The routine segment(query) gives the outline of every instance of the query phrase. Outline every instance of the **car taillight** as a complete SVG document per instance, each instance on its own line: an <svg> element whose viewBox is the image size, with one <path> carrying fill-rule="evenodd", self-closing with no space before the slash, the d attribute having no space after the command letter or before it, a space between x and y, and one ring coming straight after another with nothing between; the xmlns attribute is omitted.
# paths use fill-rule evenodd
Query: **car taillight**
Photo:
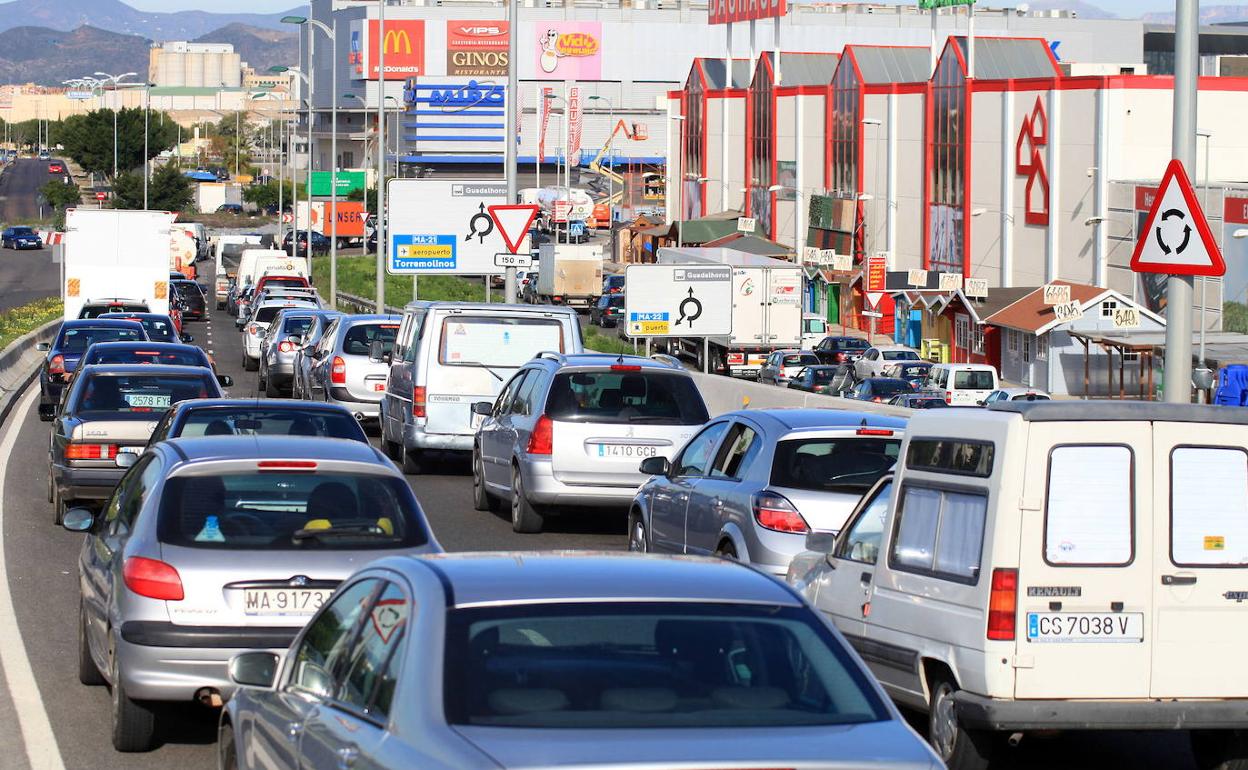
<svg viewBox="0 0 1248 770"><path fill-rule="evenodd" d="M855 435L864 436L894 436L894 431L890 429L870 428L858 428Z"/></svg>
<svg viewBox="0 0 1248 770"><path fill-rule="evenodd" d="M842 363L846 361L848 357L846 353L842 352L837 352L834 357L834 360L839 363Z"/></svg>
<svg viewBox="0 0 1248 770"><path fill-rule="evenodd" d="M317 461L303 460L262 460L257 463L258 472L300 471L311 472L316 470L318 466Z"/></svg>
<svg viewBox="0 0 1248 770"><path fill-rule="evenodd" d="M114 444L76 443L71 443L66 446L65 457L69 460L100 460L115 459L118 453L118 446Z"/></svg>
<svg viewBox="0 0 1248 770"><path fill-rule="evenodd" d="M427 406L427 390L425 386L415 386L413 389L412 412L414 418L425 418L427 415L426 404Z"/></svg>
<svg viewBox="0 0 1248 770"><path fill-rule="evenodd" d="M532 429L526 450L531 455L551 455L553 451L553 422L548 415L543 414L537 421Z"/></svg>
<svg viewBox="0 0 1248 770"><path fill-rule="evenodd" d="M126 558L123 567L123 578L126 586L135 593L148 598L170 601L181 601L185 596L179 573L174 567L162 561L137 556Z"/></svg>
<svg viewBox="0 0 1248 770"><path fill-rule="evenodd" d="M294 351L296 346L292 342L288 341L282 341L278 346L279 352L284 353L289 353Z"/></svg>
<svg viewBox="0 0 1248 770"><path fill-rule="evenodd" d="M946 393L944 397L945 403L951 405L952 401L952 397L951 393Z"/></svg>
<svg viewBox="0 0 1248 770"><path fill-rule="evenodd" d="M626 372L641 371L641 366L637 365L631 365L615 364L610 367L610 371L621 372Z"/></svg>
<svg viewBox="0 0 1248 770"><path fill-rule="evenodd" d="M344 359L339 356L335 356L331 364L331 383L338 385L345 385L346 381L346 365Z"/></svg>
<svg viewBox="0 0 1248 770"><path fill-rule="evenodd" d="M1011 641L1015 640L1016 626L1017 592L1018 576L1017 569L1007 568L995 568L992 575L987 627L987 640Z"/></svg>
<svg viewBox="0 0 1248 770"><path fill-rule="evenodd" d="M53 356L49 363L49 367L48 368L49 374L60 375L65 374L64 358L63 355L58 354L58 355Z"/></svg>
<svg viewBox="0 0 1248 770"><path fill-rule="evenodd" d="M753 500L753 509L755 518L760 526L775 531L791 533L803 533L809 531L809 527L795 507L784 497L776 493L763 491L754 495Z"/></svg>

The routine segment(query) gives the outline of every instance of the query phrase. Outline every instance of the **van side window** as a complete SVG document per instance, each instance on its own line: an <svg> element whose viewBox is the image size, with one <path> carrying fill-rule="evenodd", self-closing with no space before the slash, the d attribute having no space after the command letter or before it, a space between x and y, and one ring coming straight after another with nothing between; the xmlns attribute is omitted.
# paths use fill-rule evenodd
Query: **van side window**
<svg viewBox="0 0 1248 770"><path fill-rule="evenodd" d="M950 439L928 438L913 438L909 443L906 456L906 467L910 469L987 478L992 474L995 450L995 446L990 442Z"/></svg>
<svg viewBox="0 0 1248 770"><path fill-rule="evenodd" d="M889 566L896 570L931 574L936 577L973 584L978 580L987 507L987 495L910 485L905 485L902 491L890 554Z"/></svg>
<svg viewBox="0 0 1248 770"><path fill-rule="evenodd" d="M1121 566L1131 563L1134 555L1133 455L1129 447L1118 445L1057 446L1050 453L1047 483L1044 546L1044 558L1047 564L1058 566Z"/></svg>
<svg viewBox="0 0 1248 770"><path fill-rule="evenodd" d="M1237 447L1177 447L1171 451L1171 560L1177 566L1248 566L1248 453Z"/></svg>

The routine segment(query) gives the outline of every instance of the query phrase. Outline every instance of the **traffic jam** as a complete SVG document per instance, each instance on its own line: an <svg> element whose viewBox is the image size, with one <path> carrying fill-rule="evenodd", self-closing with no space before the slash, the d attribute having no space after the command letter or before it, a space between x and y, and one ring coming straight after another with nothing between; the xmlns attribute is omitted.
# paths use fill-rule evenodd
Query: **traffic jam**
<svg viewBox="0 0 1248 770"><path fill-rule="evenodd" d="M656 262L601 278L602 306L414 300L393 314L338 311L311 282L311 256L287 254L270 237L202 233L192 259L169 263L173 213L71 208L63 252L65 319L41 352L38 416L49 426L49 520L80 541L76 674L83 687L108 687L113 750L132 753L158 749L170 705L198 704L200 719L216 724L218 768L977 768L1010 766L1026 746L1074 731L1186 731L1199 767L1245 766L1242 583L1235 577L1248 531L1248 419L1241 410L1213 406L1063 399L1005 383L992 365L932 362L915 349L838 330L801 309L801 267L722 249L664 249ZM451 457L464 463L458 487L482 521L506 520L528 548L509 552L448 553L422 502L422 487ZM613 549L552 551L542 543L551 527L591 519L619 522ZM587 320L645 340L637 355L589 350L583 330ZM223 335L239 335L238 360L215 359ZM749 280L753 304L733 300Z"/></svg>

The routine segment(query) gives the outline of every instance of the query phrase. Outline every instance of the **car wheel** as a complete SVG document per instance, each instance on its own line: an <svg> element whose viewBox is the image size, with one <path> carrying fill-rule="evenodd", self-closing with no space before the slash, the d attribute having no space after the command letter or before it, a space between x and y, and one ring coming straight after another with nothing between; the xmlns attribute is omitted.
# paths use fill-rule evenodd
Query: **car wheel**
<svg viewBox="0 0 1248 770"><path fill-rule="evenodd" d="M478 450L474 448L473 457L473 487L474 509L478 511L497 511L500 506L498 499L490 495L486 489L483 461Z"/></svg>
<svg viewBox="0 0 1248 770"><path fill-rule="evenodd" d="M54 525L59 526L63 525L64 516L68 508L67 502L63 498L58 490L54 490L54 499L53 503L54 515Z"/></svg>
<svg viewBox="0 0 1248 770"><path fill-rule="evenodd" d="M238 764L237 747L235 743L233 726L227 722L221 725L218 736L218 770L238 770Z"/></svg>
<svg viewBox="0 0 1248 770"><path fill-rule="evenodd" d="M715 550L715 555L722 559L733 560L738 560L738 555L735 546L731 541L726 540Z"/></svg>
<svg viewBox="0 0 1248 770"><path fill-rule="evenodd" d="M639 512L634 512L630 517L629 530L628 551L635 553L647 553L649 549L647 535L645 525L643 518Z"/></svg>
<svg viewBox="0 0 1248 770"><path fill-rule="evenodd" d="M271 378L266 377L264 383L264 391L266 396L270 398L280 398L282 394L279 387L273 382Z"/></svg>
<svg viewBox="0 0 1248 770"><path fill-rule="evenodd" d="M400 449L402 462L402 469L405 474L416 475L423 473L425 463L422 450L405 449L405 447Z"/></svg>
<svg viewBox="0 0 1248 770"><path fill-rule="evenodd" d="M1189 735L1193 756L1198 770L1248 770L1248 739L1242 731L1226 730L1192 730Z"/></svg>
<svg viewBox="0 0 1248 770"><path fill-rule="evenodd" d="M144 752L153 749L156 729L155 713L146 705L133 700L127 695L121 680L120 672L114 655L112 691L112 716L113 720L112 741L115 749L120 752Z"/></svg>
<svg viewBox="0 0 1248 770"><path fill-rule="evenodd" d="M100 686L107 683L91 656L89 647L85 603L80 597L78 632L78 677L81 684L88 686Z"/></svg>
<svg viewBox="0 0 1248 770"><path fill-rule="evenodd" d="M540 533L543 525L543 516L528 501L523 485L523 478L518 468L513 466L511 485L511 514L513 531L520 533Z"/></svg>
<svg viewBox="0 0 1248 770"><path fill-rule="evenodd" d="M991 760L991 746L993 735L987 732L966 730L958 721L954 699L957 688L950 677L939 673L932 681L930 689L928 740L949 770L983 770L988 767Z"/></svg>
<svg viewBox="0 0 1248 770"><path fill-rule="evenodd" d="M259 366L258 361L252 361L244 352L243 361L243 367L245 371L257 371Z"/></svg>

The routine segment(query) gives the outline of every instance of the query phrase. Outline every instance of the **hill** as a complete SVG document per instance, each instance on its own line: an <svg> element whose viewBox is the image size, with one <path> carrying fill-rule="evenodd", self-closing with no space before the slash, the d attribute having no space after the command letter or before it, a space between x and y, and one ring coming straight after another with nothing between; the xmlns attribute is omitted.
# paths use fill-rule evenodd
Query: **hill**
<svg viewBox="0 0 1248 770"><path fill-rule="evenodd" d="M265 14L215 13L203 11L186 11L167 13L145 12L133 8L120 0L11 0L0 4L0 31L22 26L39 26L67 32L88 24L97 29L123 34L139 35L156 41L191 40L231 24L245 24L258 28L281 29L280 18L288 13ZM307 14L305 10L289 12Z"/></svg>
<svg viewBox="0 0 1248 770"><path fill-rule="evenodd" d="M140 36L115 33L85 25L68 32L44 27L30 26L13 27L0 32L0 83L20 83L33 82L45 85L58 85L67 79L91 74L106 63L111 72L147 72L149 41Z"/></svg>
<svg viewBox="0 0 1248 770"><path fill-rule="evenodd" d="M299 52L299 34L289 27L284 30L265 29L240 23L233 23L197 38L194 42L215 43L227 43L232 44L243 60L258 72L266 72L271 66L280 65L292 66L297 63Z"/></svg>

